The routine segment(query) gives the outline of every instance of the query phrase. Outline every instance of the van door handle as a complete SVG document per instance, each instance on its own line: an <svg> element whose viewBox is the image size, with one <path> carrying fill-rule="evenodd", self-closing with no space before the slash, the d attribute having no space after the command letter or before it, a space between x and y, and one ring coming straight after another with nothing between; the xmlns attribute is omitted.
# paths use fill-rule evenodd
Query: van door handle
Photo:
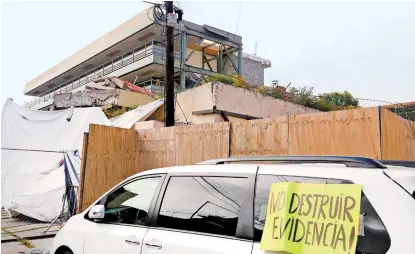
<svg viewBox="0 0 415 254"><path fill-rule="evenodd" d="M145 243L146 246L148 247L160 249L162 248L162 245L156 244Z"/></svg>
<svg viewBox="0 0 415 254"><path fill-rule="evenodd" d="M125 240L125 242L129 244L140 245L140 242L139 241Z"/></svg>

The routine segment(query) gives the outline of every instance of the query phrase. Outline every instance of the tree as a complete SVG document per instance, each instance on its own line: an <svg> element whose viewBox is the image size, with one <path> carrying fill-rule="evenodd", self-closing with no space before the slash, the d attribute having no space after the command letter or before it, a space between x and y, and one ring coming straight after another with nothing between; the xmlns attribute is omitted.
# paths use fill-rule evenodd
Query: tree
<svg viewBox="0 0 415 254"><path fill-rule="evenodd" d="M319 95L317 102L316 101L317 107L321 107L321 110L326 111L338 110L356 108L359 106L359 101L355 98L349 93L349 92L345 91L343 93L339 92L332 92Z"/></svg>

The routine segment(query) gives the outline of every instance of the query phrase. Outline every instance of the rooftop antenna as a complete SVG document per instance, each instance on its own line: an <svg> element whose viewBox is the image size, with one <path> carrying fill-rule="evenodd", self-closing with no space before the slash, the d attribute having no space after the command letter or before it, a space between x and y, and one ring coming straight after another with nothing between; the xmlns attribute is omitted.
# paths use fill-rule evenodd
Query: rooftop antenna
<svg viewBox="0 0 415 254"><path fill-rule="evenodd" d="M255 41L255 46L254 55L257 56L257 41Z"/></svg>

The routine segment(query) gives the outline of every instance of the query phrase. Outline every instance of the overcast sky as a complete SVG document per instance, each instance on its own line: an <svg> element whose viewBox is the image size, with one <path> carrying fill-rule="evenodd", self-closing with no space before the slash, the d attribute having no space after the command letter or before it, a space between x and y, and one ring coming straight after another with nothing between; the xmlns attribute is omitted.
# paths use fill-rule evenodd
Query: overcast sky
<svg viewBox="0 0 415 254"><path fill-rule="evenodd" d="M279 80L283 84L290 82L297 86L313 86L317 93L348 90L356 97L398 102L415 100L415 2L388 3L384 2L352 3L332 2L307 3L291 2L180 2L185 19L202 25L207 24L243 36L244 52L253 54L255 42L258 43L258 56L271 60L273 66L265 71L265 81ZM138 2L68 2L64 3L44 2L5 2L2 9L2 52L1 56L2 66L2 105L9 96L21 105L27 98L22 94L25 83L64 59L133 16L148 5Z"/></svg>

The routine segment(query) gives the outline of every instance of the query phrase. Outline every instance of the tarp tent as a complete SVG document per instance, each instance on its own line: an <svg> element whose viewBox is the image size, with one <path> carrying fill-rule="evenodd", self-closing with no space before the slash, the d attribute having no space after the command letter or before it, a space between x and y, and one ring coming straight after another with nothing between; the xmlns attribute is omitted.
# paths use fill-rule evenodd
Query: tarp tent
<svg viewBox="0 0 415 254"><path fill-rule="evenodd" d="M36 111L18 106L9 99L4 105L2 114L1 145L2 149L1 172L1 204L6 208L41 221L51 221L58 216L62 209L63 202L62 197L66 190L66 184L78 184L76 180L78 176L80 167L80 159L75 152L82 153L83 132L88 132L89 124L109 125L110 123L100 108L73 108L60 111Z"/></svg>

